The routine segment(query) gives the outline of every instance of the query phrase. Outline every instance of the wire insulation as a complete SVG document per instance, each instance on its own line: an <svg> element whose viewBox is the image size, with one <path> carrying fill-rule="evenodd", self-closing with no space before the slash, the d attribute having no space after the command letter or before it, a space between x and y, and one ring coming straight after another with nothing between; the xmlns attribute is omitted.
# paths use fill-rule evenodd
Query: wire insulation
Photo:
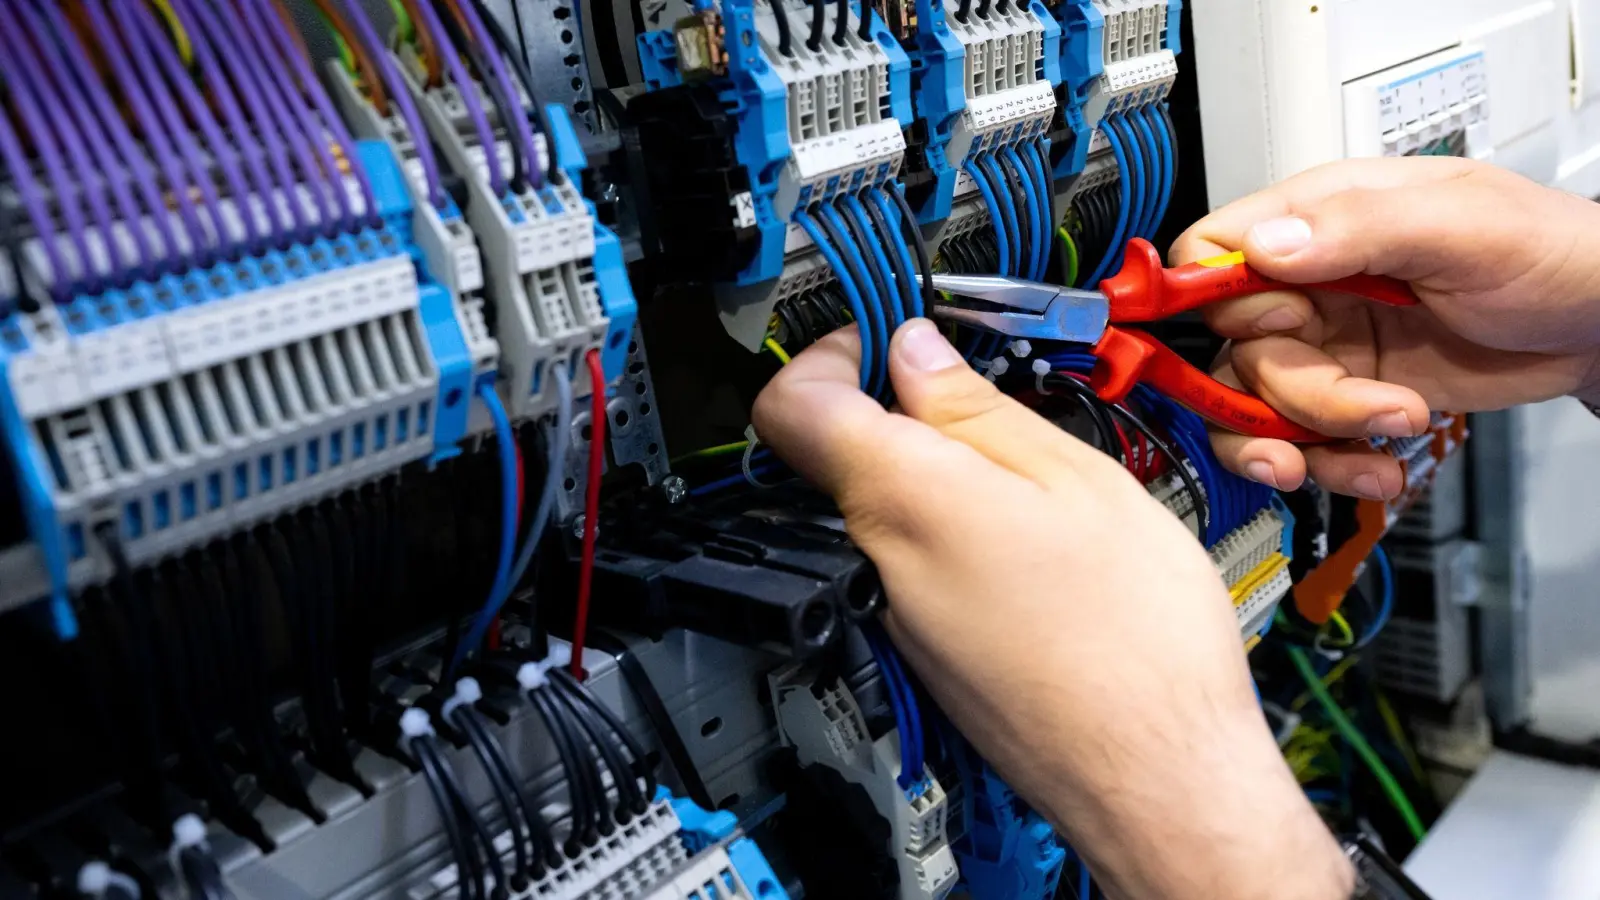
<svg viewBox="0 0 1600 900"><path fill-rule="evenodd" d="M591 348L584 357L590 379L592 395L590 428L591 432L585 498L585 510L577 603L573 628L571 671L575 678L582 679L586 677L581 660L584 647L590 605L598 526L601 480L604 467L607 417L606 404L606 381L599 351Z"/></svg>

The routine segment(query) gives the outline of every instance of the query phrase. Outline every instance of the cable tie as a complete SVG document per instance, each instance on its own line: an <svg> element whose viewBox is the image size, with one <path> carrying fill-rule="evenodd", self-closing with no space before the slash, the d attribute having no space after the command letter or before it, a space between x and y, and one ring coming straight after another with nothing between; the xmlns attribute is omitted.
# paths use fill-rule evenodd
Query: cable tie
<svg viewBox="0 0 1600 900"><path fill-rule="evenodd" d="M206 834L206 828L202 820L196 814L190 813L181 816L174 821L172 828L174 839L173 846L179 850L202 846L205 842Z"/></svg>
<svg viewBox="0 0 1600 900"><path fill-rule="evenodd" d="M778 485L764 483L756 478L752 470L751 462L753 454L761 442L756 433L753 424L745 428L746 446L741 458L741 471L746 482L758 489L769 489Z"/></svg>
<svg viewBox="0 0 1600 900"><path fill-rule="evenodd" d="M519 667L516 676L519 687L525 692L529 692L540 689L546 686L549 680L544 667L540 662L528 662Z"/></svg>
<svg viewBox="0 0 1600 900"><path fill-rule="evenodd" d="M475 678L468 676L460 679L456 682L455 691L452 697L445 701L441 708L440 714L442 719L447 722L451 721L453 713L456 709L465 706L470 707L483 697L480 683Z"/></svg>
<svg viewBox="0 0 1600 900"><path fill-rule="evenodd" d="M431 718L425 710L417 707L409 707L400 717L399 724L403 735L409 740L424 736L432 736L436 734L431 722Z"/></svg>
<svg viewBox="0 0 1600 900"><path fill-rule="evenodd" d="M1051 367L1048 361L1042 358L1034 359L1031 365L1031 369L1035 376L1035 385L1037 393L1041 395L1048 395L1053 393L1045 387L1044 380L1047 375L1051 373Z"/></svg>
<svg viewBox="0 0 1600 900"><path fill-rule="evenodd" d="M564 642L550 645L546 658L539 664L546 670L558 669L567 667L572 660L572 646Z"/></svg>
<svg viewBox="0 0 1600 900"><path fill-rule="evenodd" d="M1031 342L1026 339L1018 339L1009 344L1008 349L1017 359L1025 359L1032 355L1032 349Z"/></svg>

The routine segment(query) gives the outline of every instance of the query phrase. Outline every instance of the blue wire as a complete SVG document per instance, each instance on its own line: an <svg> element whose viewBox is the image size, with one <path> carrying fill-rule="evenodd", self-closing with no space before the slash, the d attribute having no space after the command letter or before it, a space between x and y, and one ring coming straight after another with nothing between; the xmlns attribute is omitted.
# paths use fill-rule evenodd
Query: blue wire
<svg viewBox="0 0 1600 900"><path fill-rule="evenodd" d="M897 206L880 190L872 191L871 198L893 231L893 249L899 257L906 272L911 273L914 280L919 270L913 259L905 237L905 224ZM923 293L918 283L912 283L913 306L909 314L913 317L920 317L924 315ZM916 228L918 223L912 222L909 227Z"/></svg>
<svg viewBox="0 0 1600 900"><path fill-rule="evenodd" d="M868 392L876 398L882 394L887 374L887 359L889 336L884 319L883 302L872 279L867 276L860 287L868 319L857 322L870 321L870 329L862 327L862 342L864 347L869 341L877 341L874 352L875 363ZM844 243L842 250L855 267L855 271L867 273L868 269L860 249L851 239L850 234L841 214L835 206L825 203L820 206L821 214L829 220ZM847 268L839 274L846 274L851 270Z"/></svg>
<svg viewBox="0 0 1600 900"><path fill-rule="evenodd" d="M1036 138L1024 148L1024 159L1028 163L1039 198L1041 220L1044 224L1043 233L1042 259L1039 277L1042 279L1048 267L1055 241L1056 222L1053 220L1051 199L1052 183L1048 174L1049 167L1045 160L1045 152L1040 139Z"/></svg>
<svg viewBox="0 0 1600 900"><path fill-rule="evenodd" d="M1011 259L1008 239L999 205L993 189L989 184L987 178L975 161L966 164L965 169L978 187L996 232L1000 275L1011 275L1016 273L1008 271Z"/></svg>
<svg viewBox="0 0 1600 900"><path fill-rule="evenodd" d="M1374 546L1371 557L1378 567L1382 592L1379 611L1368 631L1361 640L1361 645L1366 645L1376 638L1392 617L1395 603L1395 587L1392 563L1382 544Z"/></svg>
<svg viewBox="0 0 1600 900"><path fill-rule="evenodd" d="M1046 216L1041 214L1037 194L1031 172L1023 163L1013 146L1007 145L1001 152L1017 173L1023 189L1025 213L1032 224L1030 230L1031 245L1027 250L1027 268L1024 273L1027 278L1038 280L1042 278L1043 247L1040 240L1044 232L1042 224Z"/></svg>
<svg viewBox="0 0 1600 900"><path fill-rule="evenodd" d="M883 352L887 356L887 344L893 334L905 320L902 305L899 301L899 285L884 249L878 242L871 241L870 236L876 233L864 207L855 195L847 195L843 200L847 210L869 242L869 249L888 289L894 293L883 301L883 309L887 312L890 324L883 333Z"/></svg>
<svg viewBox="0 0 1600 900"><path fill-rule="evenodd" d="M914 780L920 781L924 775L925 759L925 746L920 713L913 686L902 665L892 641L884 634L881 638L886 657L900 687L902 699L906 706L906 714L911 734L910 741L913 752L913 764Z"/></svg>
<svg viewBox="0 0 1600 900"><path fill-rule="evenodd" d="M1155 220L1155 227L1158 228L1164 220L1175 191L1176 177L1174 137L1168 127L1164 116L1158 114L1154 106L1146 108L1146 114L1159 136L1163 150L1162 156L1164 181L1164 187Z"/></svg>
<svg viewBox="0 0 1600 900"><path fill-rule="evenodd" d="M911 775L915 770L908 714L888 660L886 650L870 627L862 629L862 635L878 669L885 697L895 718L900 745L901 771L897 777L897 782L902 789L908 789L916 779Z"/></svg>
<svg viewBox="0 0 1600 900"><path fill-rule="evenodd" d="M795 212L795 220L804 229L835 274L843 290L861 334L862 355L860 379L860 388L864 391L868 390L874 368L874 354L867 326L870 322L858 288L838 252L832 247L823 231L804 209Z"/></svg>
<svg viewBox="0 0 1600 900"><path fill-rule="evenodd" d="M1124 124L1135 143L1140 146L1148 145L1152 156L1151 162L1156 168L1145 175L1146 188L1140 224L1137 235L1149 239L1153 237L1156 225L1156 213L1161 193L1165 186L1161 160L1165 157L1146 119L1147 108L1142 108L1127 114ZM1139 144L1138 137L1144 138L1145 144ZM1145 161L1141 150L1141 164Z"/></svg>
<svg viewBox="0 0 1600 900"><path fill-rule="evenodd" d="M1149 174L1146 170L1144 155L1128 113L1124 113L1108 120L1108 125L1116 130L1123 143L1126 157L1130 162L1132 177L1132 197L1127 230L1123 241L1142 236L1149 189ZM1124 252L1122 242L1117 245L1119 264Z"/></svg>
<svg viewBox="0 0 1600 900"><path fill-rule="evenodd" d="M1128 161L1119 134L1112 126L1111 120L1107 120L1103 128L1119 168L1120 202L1117 223L1105 253L1091 275L1084 283L1091 285L1096 285L1120 266L1126 240L1131 204L1131 179Z"/></svg>
<svg viewBox="0 0 1600 900"><path fill-rule="evenodd" d="M494 580L484 605L464 640L458 644L448 674L453 673L469 653L481 643L494 617L503 605L509 593L509 580L517 532L517 494L518 482L516 445L509 418L490 381L479 382L477 392L489 412L496 438L501 474L502 528L499 554Z"/></svg>
<svg viewBox="0 0 1600 900"><path fill-rule="evenodd" d="M1093 889L1092 877L1085 860L1080 855L1079 864L1078 895L1081 900L1090 900Z"/></svg>
<svg viewBox="0 0 1600 900"><path fill-rule="evenodd" d="M689 491L690 496L697 497L712 493L723 489L745 483L745 479L742 472L741 473L701 485ZM752 467L751 471L754 476L758 477L782 469L780 465L776 463Z"/></svg>
<svg viewBox="0 0 1600 900"><path fill-rule="evenodd" d="M1007 184L997 159L992 152L978 158L977 167L987 173L990 185L996 196L1009 234L1016 238L1016 244L1009 247L1012 252L1011 269L1008 275L1024 275L1023 262L1026 250L1021 244L1021 233L1018 217L1020 211L1016 209L1015 200L1010 190L1003 188Z"/></svg>

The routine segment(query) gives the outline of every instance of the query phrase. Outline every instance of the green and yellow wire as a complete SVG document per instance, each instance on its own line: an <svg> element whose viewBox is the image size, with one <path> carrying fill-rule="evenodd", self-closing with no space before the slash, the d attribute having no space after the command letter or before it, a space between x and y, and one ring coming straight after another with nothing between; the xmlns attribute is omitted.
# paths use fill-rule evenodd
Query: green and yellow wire
<svg viewBox="0 0 1600 900"><path fill-rule="evenodd" d="M1076 286L1079 275L1079 256L1076 244L1065 226L1058 227L1058 234L1064 251L1064 279L1067 286Z"/></svg>

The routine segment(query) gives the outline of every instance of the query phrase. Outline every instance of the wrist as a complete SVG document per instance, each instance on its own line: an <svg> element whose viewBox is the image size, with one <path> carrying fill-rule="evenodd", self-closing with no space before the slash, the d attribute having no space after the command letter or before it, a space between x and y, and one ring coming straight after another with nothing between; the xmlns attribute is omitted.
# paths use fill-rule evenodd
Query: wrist
<svg viewBox="0 0 1600 900"><path fill-rule="evenodd" d="M1072 843L1086 854L1097 879L1111 886L1110 894L1121 897L1206 898L1225 896L1242 900L1348 900L1356 881L1351 863L1293 779L1255 709L1251 714L1220 730L1213 719L1210 740L1192 732L1170 759L1157 759L1129 750L1125 764L1097 774L1073 814L1056 819L1077 824L1071 833Z"/></svg>

